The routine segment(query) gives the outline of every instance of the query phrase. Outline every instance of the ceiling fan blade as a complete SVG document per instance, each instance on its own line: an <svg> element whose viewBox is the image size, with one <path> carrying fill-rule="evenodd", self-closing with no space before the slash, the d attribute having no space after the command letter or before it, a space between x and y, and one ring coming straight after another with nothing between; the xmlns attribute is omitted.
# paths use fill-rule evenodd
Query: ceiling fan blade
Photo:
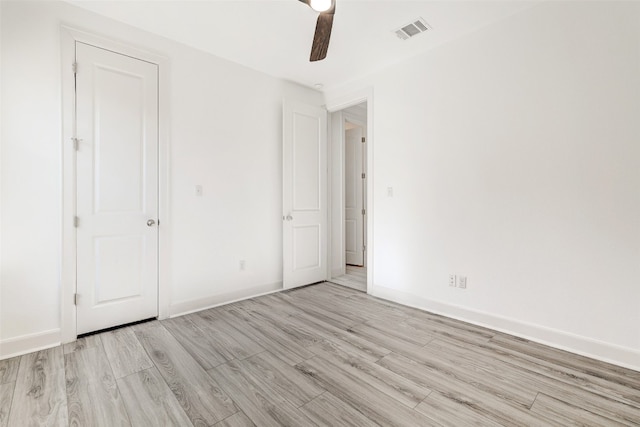
<svg viewBox="0 0 640 427"><path fill-rule="evenodd" d="M326 57L329 45L334 15L334 7L328 12L320 13L318 17L313 41L310 58L311 62L322 60Z"/></svg>

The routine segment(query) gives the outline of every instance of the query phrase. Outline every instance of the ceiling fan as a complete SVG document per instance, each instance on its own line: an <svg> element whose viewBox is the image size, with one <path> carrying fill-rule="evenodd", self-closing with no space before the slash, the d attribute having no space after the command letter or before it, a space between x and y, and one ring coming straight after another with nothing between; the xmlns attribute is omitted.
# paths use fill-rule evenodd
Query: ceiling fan
<svg viewBox="0 0 640 427"><path fill-rule="evenodd" d="M335 9L335 0L298 0L310 6L314 10L319 12L310 57L311 62L322 60L326 57L330 39Z"/></svg>

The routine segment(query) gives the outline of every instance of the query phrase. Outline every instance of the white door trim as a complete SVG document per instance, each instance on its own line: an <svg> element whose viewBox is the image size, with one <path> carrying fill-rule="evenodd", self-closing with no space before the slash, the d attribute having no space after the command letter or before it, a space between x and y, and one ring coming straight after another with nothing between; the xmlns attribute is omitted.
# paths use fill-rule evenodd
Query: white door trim
<svg viewBox="0 0 640 427"><path fill-rule="evenodd" d="M169 122L170 115L169 106L169 60L164 56L120 42L62 25L61 30L62 124L62 166L61 187L62 191L61 258L60 296L61 314L61 343L74 341L77 337L76 320L76 308L73 297L76 291L76 230L74 226L74 218L76 210L76 171L75 152L72 141L76 131L75 114L75 81L72 66L75 60L75 42L81 42L159 65L158 91L159 103L158 117L159 121L159 166L158 170L159 184L159 236L158 307L159 319L169 317L170 293L170 229L171 223L169 205L169 148L170 143Z"/></svg>
<svg viewBox="0 0 640 427"><path fill-rule="evenodd" d="M374 219L374 211L373 207L374 201L374 164L373 160L374 150L374 129L373 125L374 111L373 107L374 99L373 87L370 87L345 95L332 98L329 95L326 100L326 107L329 113L333 113L364 102L367 102L367 121L366 125L367 141L367 161L365 174L367 174L367 199L366 203L367 221L367 246L366 255L367 277L367 294L372 292L374 280L374 265L373 261L374 249L374 231L373 227ZM333 245L331 242L327 245L329 253L327 259L332 260L330 251ZM344 159L344 144L342 144L342 154L339 158ZM341 188L344 188L344 172L341 177L342 181ZM328 277L331 277L331 265L329 265ZM329 163L332 158L331 153L329 153ZM331 202L332 197L330 193L329 197ZM330 142L329 147L334 146ZM329 170L333 169L329 164ZM332 222L329 227L333 227ZM331 237L331 231L328 236ZM331 212L331 206L329 208Z"/></svg>

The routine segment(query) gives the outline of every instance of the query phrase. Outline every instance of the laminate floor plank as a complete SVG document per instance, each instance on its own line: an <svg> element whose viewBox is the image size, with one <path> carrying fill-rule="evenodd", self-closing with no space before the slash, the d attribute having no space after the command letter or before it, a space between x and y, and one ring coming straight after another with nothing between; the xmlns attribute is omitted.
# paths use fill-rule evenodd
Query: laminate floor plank
<svg viewBox="0 0 640 427"><path fill-rule="evenodd" d="M640 389L640 372L571 353L563 350L557 349L525 339L502 334L491 339L491 343L534 357L548 361L560 366L571 368L589 375L599 377L618 384L636 389Z"/></svg>
<svg viewBox="0 0 640 427"><path fill-rule="evenodd" d="M91 347L65 354L66 391L70 425L85 426L102 426L106 425L119 426L131 426L122 398L120 394L109 362L101 347Z"/></svg>
<svg viewBox="0 0 640 427"><path fill-rule="evenodd" d="M357 427L376 427L378 425L350 405L332 395L330 392L325 392L300 408L301 411L305 414L319 426L334 426Z"/></svg>
<svg viewBox="0 0 640 427"><path fill-rule="evenodd" d="M128 327L107 332L101 334L101 339L105 353L111 365L115 378L121 378L136 372L151 368L153 365L146 352L135 335L133 328Z"/></svg>
<svg viewBox="0 0 640 427"><path fill-rule="evenodd" d="M408 319L429 324L440 325L451 328L455 331L463 331L470 332L490 338L500 333L496 331L480 326L450 318L411 307L401 305L394 302L381 299L364 293L354 292L350 299L358 300L367 303L371 303L379 306L381 310L388 310L404 317Z"/></svg>
<svg viewBox="0 0 640 427"><path fill-rule="evenodd" d="M123 398L132 427L150 426L193 426L189 418L182 408L164 380L155 367L136 372L127 376L116 379Z"/></svg>
<svg viewBox="0 0 640 427"><path fill-rule="evenodd" d="M419 352L404 355L411 359L431 369L448 374L452 378L516 404L529 409L534 401L538 392L536 387L537 383L527 382L522 376L507 369L494 369L493 365L485 366L479 361L472 358L459 357L454 353L443 350L437 345L437 339L422 348Z"/></svg>
<svg viewBox="0 0 640 427"><path fill-rule="evenodd" d="M304 299L291 297L290 293L281 293L279 297L291 304L305 313L322 320L325 322L330 324L339 328L347 328L359 323L340 314L333 313L306 301Z"/></svg>
<svg viewBox="0 0 640 427"><path fill-rule="evenodd" d="M288 401L263 382L255 377L243 367L242 362L234 360L208 371L233 399L244 413L258 426L285 426L296 427L311 426L315 424Z"/></svg>
<svg viewBox="0 0 640 427"><path fill-rule="evenodd" d="M347 287L359 291L366 292L367 287L365 278L364 282L362 279L352 277L352 276L346 274L341 276L331 278L330 280L332 283Z"/></svg>
<svg viewBox="0 0 640 427"><path fill-rule="evenodd" d="M486 391L477 388L469 384L459 380L451 372L430 368L418 362L412 360L404 356L392 353L377 363L418 384L439 392L445 396L477 411L478 416L488 418L494 422L504 425L525 427L532 426L548 426L553 425L560 426L560 424L531 414L528 410L519 405L512 404Z"/></svg>
<svg viewBox="0 0 640 427"><path fill-rule="evenodd" d="M407 314L394 310L385 308L387 307L373 305L366 301L341 296L339 292L329 296L322 294L331 292L335 288L326 286L315 291L309 294L307 298L312 301L322 298L325 303L330 305L341 312L346 312L359 313L359 317L360 323L373 320L384 321L390 321L396 323L408 319Z"/></svg>
<svg viewBox="0 0 640 427"><path fill-rule="evenodd" d="M324 288L307 287L303 289L298 293L290 293L289 296L295 301L305 307L308 307L309 301L313 301L313 308L322 310L337 318L345 319L344 322L346 326L349 323L361 323L369 320L369 316L365 313L359 310L351 310L345 309L344 304L348 302L346 298L341 298L332 295L327 292L330 289Z"/></svg>
<svg viewBox="0 0 640 427"><path fill-rule="evenodd" d="M543 394L539 394L531 408L531 412L541 414L559 421L565 426L624 426L625 424L594 414L579 407L571 405Z"/></svg>
<svg viewBox="0 0 640 427"><path fill-rule="evenodd" d="M423 346L412 341L409 341L401 337L393 335L392 333L382 330L368 324L363 323L350 327L347 331L353 335L389 349L395 352L403 354L413 354L420 351Z"/></svg>
<svg viewBox="0 0 640 427"><path fill-rule="evenodd" d="M17 378L18 370L20 362L20 356L11 358L8 359L0 360L0 384L11 383L15 382Z"/></svg>
<svg viewBox="0 0 640 427"><path fill-rule="evenodd" d="M335 365L359 378L368 385L385 394L410 408L413 408L431 393L432 390L415 383L398 374L372 362L360 359L356 356L353 356L328 343L326 343L318 348L317 354L325 360Z"/></svg>
<svg viewBox="0 0 640 427"><path fill-rule="evenodd" d="M7 427L8 425L9 417L12 401L13 394L15 386L15 381L10 383L6 383L0 384L0 427Z"/></svg>
<svg viewBox="0 0 640 427"><path fill-rule="evenodd" d="M316 348L316 354L345 371L359 378L366 384L411 408L413 408L429 395L432 391L372 362L364 360L343 351L330 343L324 343Z"/></svg>
<svg viewBox="0 0 640 427"><path fill-rule="evenodd" d="M244 366L245 372L252 374L254 378L258 378L280 395L297 407L302 406L326 391L316 383L290 365L284 362L269 352L266 351L239 362Z"/></svg>
<svg viewBox="0 0 640 427"><path fill-rule="evenodd" d="M305 312L284 299L283 299L280 293L263 296L257 300L257 302L268 309L279 312L282 315L294 316Z"/></svg>
<svg viewBox="0 0 640 427"><path fill-rule="evenodd" d="M306 327L313 330L326 340L331 342L337 345L341 348L362 358L375 362L391 352L391 350L339 328L306 314L295 315L295 321L299 322Z"/></svg>
<svg viewBox="0 0 640 427"><path fill-rule="evenodd" d="M375 320L367 321L365 324L374 328L386 334L388 334L420 347L425 345L435 339L437 337L432 333L426 333L423 329L415 327L405 322L386 322Z"/></svg>
<svg viewBox="0 0 640 427"><path fill-rule="evenodd" d="M536 364L552 376L558 376L576 383L584 384L591 390L606 395L616 396L627 403L634 404L640 409L640 381L636 380L631 376L624 378L614 373L608 374L599 369L597 363L589 370L584 367L575 367L580 363L578 358L571 363L563 362L561 357L557 356L558 352L549 351L548 357L544 356L544 350L536 345L524 346L515 344L517 340L511 339L511 345L506 344L505 340L497 341L498 337L485 344L486 348L498 348L514 355L523 360Z"/></svg>
<svg viewBox="0 0 640 427"><path fill-rule="evenodd" d="M483 344L489 341L489 340L495 336L483 332L471 331L453 328L445 324L437 322L426 322L413 319L406 319L403 323L414 329L419 330L436 338L443 337L462 342L471 345Z"/></svg>
<svg viewBox="0 0 640 427"><path fill-rule="evenodd" d="M283 316L266 309L265 307L256 305L251 311L253 317L262 324L269 323L276 327L285 334L294 342L302 347L306 348L314 345L323 340L321 336L314 331L306 328L295 319L288 315Z"/></svg>
<svg viewBox="0 0 640 427"><path fill-rule="evenodd" d="M345 274L337 277L333 277L330 282L351 288L359 291L366 292L367 286L367 271L366 267L362 267L346 265Z"/></svg>
<svg viewBox="0 0 640 427"><path fill-rule="evenodd" d="M484 356L510 364L523 372L529 372L537 374L550 380L556 380L570 387L575 387L608 398L615 399L626 405L634 406L640 410L640 406L637 401L640 397L638 390L634 388L623 387L616 383L611 383L602 378L592 377L574 370L560 367L544 360L532 358L521 353L505 349L490 342L469 348L458 341L440 338L440 342L455 350L467 353L471 352L475 355Z"/></svg>
<svg viewBox="0 0 640 427"><path fill-rule="evenodd" d="M379 425L384 426L436 426L440 424L380 392L353 374L344 370L321 357L315 357L295 366L302 372L319 381L322 387L339 399L344 401Z"/></svg>
<svg viewBox="0 0 640 427"><path fill-rule="evenodd" d="M278 328L270 323L261 322L246 309L237 307L225 311L227 315L236 320L231 322L236 329L240 331L255 341L262 347L277 355L288 363L293 365L309 358L314 354L295 342Z"/></svg>
<svg viewBox="0 0 640 427"><path fill-rule="evenodd" d="M255 425L241 410L235 414L221 421L214 426L216 427L255 427Z"/></svg>
<svg viewBox="0 0 640 427"><path fill-rule="evenodd" d="M67 343L63 345L63 350L65 355L71 353L88 348L98 347L102 345L101 340L101 334L93 334L95 335L90 335L77 339L71 343Z"/></svg>
<svg viewBox="0 0 640 427"><path fill-rule="evenodd" d="M228 351L216 341L215 336L207 330L206 332L194 323L191 318L199 319L199 317L187 315L164 320L160 323L172 334L201 366L206 370L211 369L234 358L232 354Z"/></svg>
<svg viewBox="0 0 640 427"><path fill-rule="evenodd" d="M212 310L206 310L189 316L190 320L211 337L211 340L217 343L216 349L225 359L230 360L237 359L241 360L264 351L264 348L245 334L233 326L220 315L220 311Z"/></svg>
<svg viewBox="0 0 640 427"><path fill-rule="evenodd" d="M13 396L8 425L13 426L64 426L68 425L67 400L65 389L65 373L62 346L39 351L21 356L20 363Z"/></svg>
<svg viewBox="0 0 640 427"><path fill-rule="evenodd" d="M487 372L499 382L504 377L510 378L513 385L525 386L529 388L572 404L624 424L633 425L640 425L640 410L609 397L596 394L578 387L573 387L562 381L542 375L497 359L490 354L482 354L478 352L470 351L472 349L451 344L451 342L439 339L430 343L429 346L440 346L441 351L445 352L450 360L463 364L468 363L476 366L473 370L481 369ZM460 358L463 362L457 362Z"/></svg>
<svg viewBox="0 0 640 427"><path fill-rule="evenodd" d="M433 392L416 407L416 410L445 425L449 425L459 427L499 427L502 425L483 416L466 401L453 399L445 396L439 392Z"/></svg>
<svg viewBox="0 0 640 427"><path fill-rule="evenodd" d="M158 322L151 322L135 327L135 333L174 395L195 427L210 426L237 412L237 408L227 394L222 391L219 386L166 329Z"/></svg>

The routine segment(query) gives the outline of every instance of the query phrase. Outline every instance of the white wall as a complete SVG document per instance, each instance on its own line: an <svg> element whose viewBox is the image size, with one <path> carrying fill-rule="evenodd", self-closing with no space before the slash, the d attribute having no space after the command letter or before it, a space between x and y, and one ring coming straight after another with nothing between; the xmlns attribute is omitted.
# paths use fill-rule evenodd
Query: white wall
<svg viewBox="0 0 640 427"><path fill-rule="evenodd" d="M2 7L2 111L1 204L0 345L0 357L7 355L7 349L54 344L59 337L60 320L61 188L61 90L60 25L65 24L159 53L169 58L171 69L170 110L171 114L170 204L171 250L171 314L279 288L282 280L281 195L281 108L283 96L318 105L322 102L321 94L243 67L60 2L3 2ZM195 184L203 185L203 197L195 197ZM246 272L239 271L239 259L246 259Z"/></svg>
<svg viewBox="0 0 640 427"><path fill-rule="evenodd" d="M640 369L640 24L640 4L631 2L548 2L425 54L327 93L327 103L367 86L374 92L374 261L373 294L483 324L554 345ZM447 287L447 280L450 273L468 276L468 290ZM387 187L394 188L394 198L387 197Z"/></svg>

